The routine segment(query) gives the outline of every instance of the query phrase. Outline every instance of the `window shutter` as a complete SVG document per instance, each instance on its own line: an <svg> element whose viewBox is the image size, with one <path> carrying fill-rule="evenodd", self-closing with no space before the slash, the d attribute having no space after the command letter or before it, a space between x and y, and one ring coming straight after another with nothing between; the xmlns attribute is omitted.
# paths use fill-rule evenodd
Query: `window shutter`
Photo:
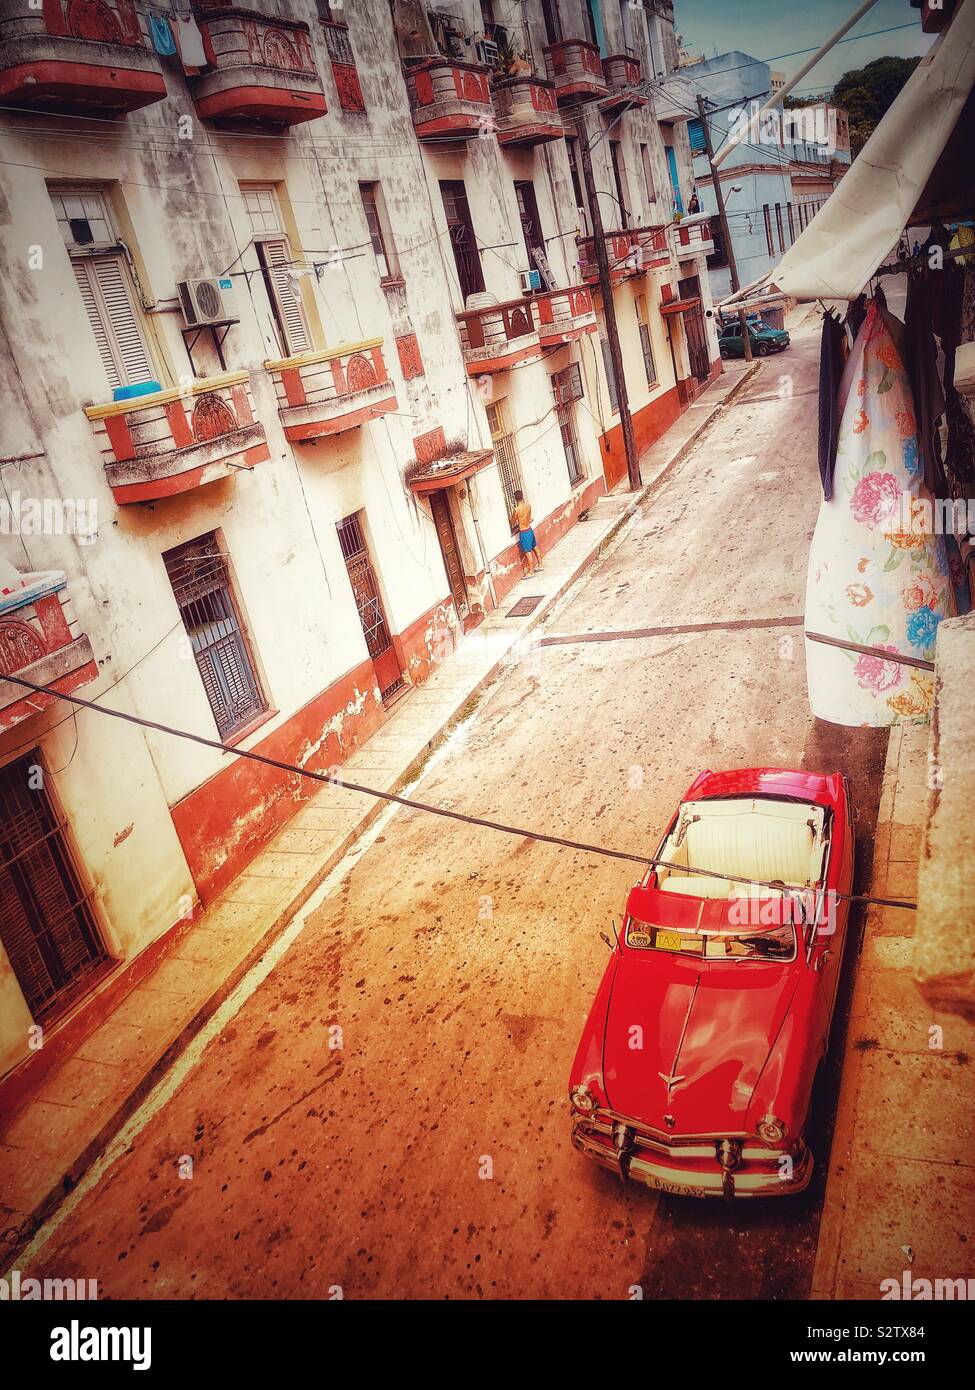
<svg viewBox="0 0 975 1390"><path fill-rule="evenodd" d="M142 382L151 379L153 374L145 344L136 316L126 281L121 256L96 257L92 263L94 273L107 315L109 326L119 355L124 380L128 383Z"/></svg>
<svg viewBox="0 0 975 1390"><path fill-rule="evenodd" d="M154 375L143 334L137 319L121 256L109 255L72 259L73 270L92 329L100 356L112 387L151 380Z"/></svg>
<svg viewBox="0 0 975 1390"><path fill-rule="evenodd" d="M115 359L107 326L103 320L92 282L89 276L89 262L72 258L72 266L76 280L95 340L98 352L106 372L110 385L113 389L121 384L119 369Z"/></svg>
<svg viewBox="0 0 975 1390"><path fill-rule="evenodd" d="M609 341L601 338L601 346L605 372L611 408L614 413L619 409L618 393Z"/></svg>
<svg viewBox="0 0 975 1390"><path fill-rule="evenodd" d="M554 374L552 378L553 390L557 404L566 404L583 397L583 390L580 367L579 363L571 363L568 367Z"/></svg>
<svg viewBox="0 0 975 1390"><path fill-rule="evenodd" d="M273 284L281 321L286 340L286 348L289 354L295 354L309 350L310 344L300 301L293 287L289 275L290 250L285 239L265 241L261 244Z"/></svg>

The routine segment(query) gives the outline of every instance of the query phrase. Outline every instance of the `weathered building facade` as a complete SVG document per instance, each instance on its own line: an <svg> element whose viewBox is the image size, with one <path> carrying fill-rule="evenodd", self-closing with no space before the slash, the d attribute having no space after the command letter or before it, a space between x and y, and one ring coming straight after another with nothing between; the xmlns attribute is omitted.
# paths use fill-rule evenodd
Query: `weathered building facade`
<svg viewBox="0 0 975 1390"><path fill-rule="evenodd" d="M672 204L694 186L685 124L658 122L652 92L627 96L648 72L676 62L670 3L454 4L448 13L373 0L333 9L323 0L272 0L250 9L201 0L185 23L137 0L5 0L0 7L0 210L4 436L0 464L0 1076L33 1059L32 1029L42 1023L48 1040L120 995L181 925L226 886L309 793L300 778L233 757L239 747L317 771L341 764L508 591L521 573L509 519L516 487L530 499L543 552L626 470L579 169L579 141L589 141L606 227L630 408L641 448L659 436L720 367L701 238L682 240ZM110 708L220 742L222 751L66 705L56 693L75 691ZM18 674L46 691L39 695L3 678Z"/></svg>
<svg viewBox="0 0 975 1390"><path fill-rule="evenodd" d="M848 120L844 110L824 102L770 112L721 164L719 174L740 284L750 284L769 271L825 203L851 163L851 151ZM731 292L729 260L717 217L717 202L698 106L699 95L708 104L713 145L719 149L729 137L742 135L748 119L784 81L768 64L737 50L707 58L687 60L663 81L658 109L687 121L694 163L694 182L702 211L713 219L714 245L708 261L714 298L719 301Z"/></svg>

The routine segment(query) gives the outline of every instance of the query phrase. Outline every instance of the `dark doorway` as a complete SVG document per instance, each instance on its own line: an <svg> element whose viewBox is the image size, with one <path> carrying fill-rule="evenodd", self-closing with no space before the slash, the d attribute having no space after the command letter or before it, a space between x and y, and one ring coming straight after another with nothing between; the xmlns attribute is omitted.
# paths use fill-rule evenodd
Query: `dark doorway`
<svg viewBox="0 0 975 1390"><path fill-rule="evenodd" d="M560 16L558 10L558 0L541 0L543 17L546 35L546 44L561 42L563 36Z"/></svg>
<svg viewBox="0 0 975 1390"><path fill-rule="evenodd" d="M403 688L404 684L398 658L392 642L377 579L365 539L362 512L345 517L337 526L340 545L347 569L369 655L373 663L377 683L383 702L390 702Z"/></svg>
<svg viewBox="0 0 975 1390"><path fill-rule="evenodd" d="M686 310L682 315L686 334L691 374L700 384L704 384L710 376L710 361L708 352L706 328L702 310L699 303L695 308ZM700 299L701 291L699 277L690 277L680 282L680 299Z"/></svg>
<svg viewBox="0 0 975 1390"><path fill-rule="evenodd" d="M479 253L464 184L462 180L439 181L461 292L465 305L470 295L483 292L485 287Z"/></svg>
<svg viewBox="0 0 975 1390"><path fill-rule="evenodd" d="M93 974L108 960L90 905L91 894L83 891L60 821L43 785L44 773L38 749L0 769L0 937L33 1019L41 1019L66 1006L92 983Z"/></svg>
<svg viewBox="0 0 975 1390"><path fill-rule="evenodd" d="M467 618L470 607L467 586L446 490L439 490L429 493L433 520L435 525L450 589L460 618Z"/></svg>
<svg viewBox="0 0 975 1390"><path fill-rule="evenodd" d="M537 248L545 258L545 245L541 230L541 225L533 182L529 180L521 181L516 180L514 186L518 203L521 225L526 249L528 269L537 269L537 263L532 253Z"/></svg>

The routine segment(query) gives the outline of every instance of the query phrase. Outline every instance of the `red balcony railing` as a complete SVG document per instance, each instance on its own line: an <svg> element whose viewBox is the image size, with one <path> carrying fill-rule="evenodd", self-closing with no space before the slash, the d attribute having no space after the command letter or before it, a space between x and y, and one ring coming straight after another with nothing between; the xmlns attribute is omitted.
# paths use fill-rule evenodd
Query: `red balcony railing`
<svg viewBox="0 0 975 1390"><path fill-rule="evenodd" d="M678 223L673 229L675 251L680 260L695 255L707 255L713 253L714 245L709 221L705 219Z"/></svg>
<svg viewBox="0 0 975 1390"><path fill-rule="evenodd" d="M286 437L293 442L305 442L357 428L382 414L396 409L397 403L394 384L389 380L382 349L382 338L322 350L264 363L274 382L280 416Z"/></svg>
<svg viewBox="0 0 975 1390"><path fill-rule="evenodd" d="M123 504L156 500L191 490L242 469L249 469L270 457L263 426L255 419L247 371L195 380L187 391L172 389L85 409L103 456L106 475L116 501Z"/></svg>
<svg viewBox="0 0 975 1390"><path fill-rule="evenodd" d="M197 2L197 9L208 68L189 82L199 118L219 124L288 127L324 115L327 109L322 83L314 60L309 26L304 22L266 16L253 10Z"/></svg>
<svg viewBox="0 0 975 1390"><path fill-rule="evenodd" d="M565 39L545 47L544 51L548 76L554 85L558 104L572 104L583 101L604 99L608 94L598 48L595 44L581 39Z"/></svg>
<svg viewBox="0 0 975 1390"><path fill-rule="evenodd" d="M602 58L602 67L609 95L601 104L601 110L611 111L624 107L641 107L647 105L648 97L642 96L625 95L641 83L641 66L638 60L628 55L618 54Z"/></svg>
<svg viewBox="0 0 975 1390"><path fill-rule="evenodd" d="M531 297L501 303L493 303L458 314L464 358L469 375L475 376L506 370L515 364L540 353L540 341Z"/></svg>
<svg viewBox="0 0 975 1390"><path fill-rule="evenodd" d="M554 86L549 82L530 74L511 77L494 83L492 88L498 143L505 146L530 147L564 137L565 131L558 107Z"/></svg>
<svg viewBox="0 0 975 1390"><path fill-rule="evenodd" d="M76 0L44 0L43 7L26 0L7 0L0 9L0 105L82 114L89 112L123 114L165 98L166 87L157 56L148 43L133 0L100 0L96 3L80 3Z"/></svg>
<svg viewBox="0 0 975 1390"><path fill-rule="evenodd" d="M494 129L494 109L492 105L488 67L438 57L424 60L405 69L405 77L416 136L421 141L464 140Z"/></svg>
<svg viewBox="0 0 975 1390"><path fill-rule="evenodd" d="M62 572L52 571L21 575L9 570L0 571L0 733L55 702L55 692L68 693L96 679L99 673L88 635L78 633L66 592L67 577ZM52 694L27 693L23 687L3 678L14 675L51 690Z"/></svg>
<svg viewBox="0 0 975 1390"><path fill-rule="evenodd" d="M538 295L531 300L542 347L550 347L571 342L597 330L598 326L593 306L591 290L584 286L575 286Z"/></svg>
<svg viewBox="0 0 975 1390"><path fill-rule="evenodd" d="M612 230L604 232L611 281L615 283L643 273L646 267L638 229ZM594 237L576 238L579 251L579 271L581 280L588 285L597 281L598 273Z"/></svg>

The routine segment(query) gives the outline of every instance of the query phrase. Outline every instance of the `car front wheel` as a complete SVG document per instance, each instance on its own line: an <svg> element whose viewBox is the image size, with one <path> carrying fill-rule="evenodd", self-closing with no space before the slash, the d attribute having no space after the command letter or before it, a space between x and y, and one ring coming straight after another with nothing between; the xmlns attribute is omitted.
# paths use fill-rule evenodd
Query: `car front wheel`
<svg viewBox="0 0 975 1390"><path fill-rule="evenodd" d="M755 344L755 353L759 356L764 356L768 354L768 345L764 343Z"/></svg>

